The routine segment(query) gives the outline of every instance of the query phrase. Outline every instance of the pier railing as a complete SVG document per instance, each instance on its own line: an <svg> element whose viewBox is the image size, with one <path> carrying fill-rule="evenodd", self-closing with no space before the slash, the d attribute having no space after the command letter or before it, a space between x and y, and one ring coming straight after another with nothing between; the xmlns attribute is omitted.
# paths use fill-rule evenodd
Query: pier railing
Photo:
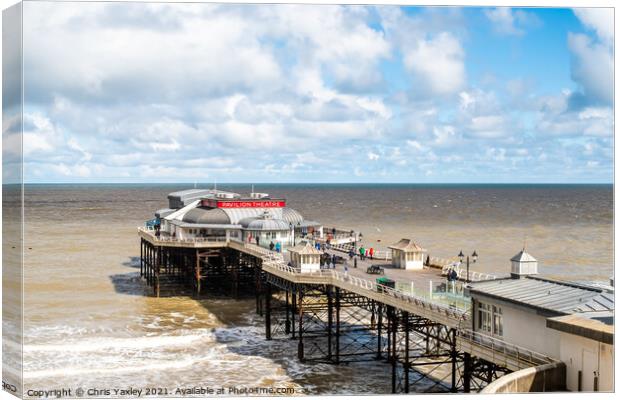
<svg viewBox="0 0 620 400"><path fill-rule="evenodd" d="M463 280L468 280L472 282L497 279L496 275L470 270L469 271L469 277L467 277L467 269L462 267L462 264L458 262L452 262L449 264L447 264L442 267L442 275L446 275L451 268L457 271L458 279Z"/></svg>
<svg viewBox="0 0 620 400"><path fill-rule="evenodd" d="M519 369L530 366L542 365L558 361L546 355L504 341L500 339L467 329L460 329L457 331L459 340L461 347L466 346L468 350L473 350L472 345L478 346L474 353L479 353L485 349L488 350L486 359L500 365L509 361L512 368L518 367Z"/></svg>
<svg viewBox="0 0 620 400"><path fill-rule="evenodd" d="M460 326L460 322L469 319L469 308L465 309L432 301L419 296L386 286L366 279L353 276L334 270L318 270L303 272L298 268L291 267L282 261L269 259L263 261L263 269L267 271L272 270L278 271L277 275L285 274L293 280L300 279L307 280L311 278L316 278L316 283L335 284L338 286L372 298L392 299L391 303L396 303L400 306L409 305L415 307L420 307L428 312L448 319Z"/></svg>
<svg viewBox="0 0 620 400"><path fill-rule="evenodd" d="M158 243L162 244L169 243L190 244L195 243L225 243L231 239L231 238L224 236L194 237L196 238L181 238L169 236L168 234L160 234L158 237L153 229L149 229L145 227L138 227L138 231L144 235L147 235L154 243Z"/></svg>

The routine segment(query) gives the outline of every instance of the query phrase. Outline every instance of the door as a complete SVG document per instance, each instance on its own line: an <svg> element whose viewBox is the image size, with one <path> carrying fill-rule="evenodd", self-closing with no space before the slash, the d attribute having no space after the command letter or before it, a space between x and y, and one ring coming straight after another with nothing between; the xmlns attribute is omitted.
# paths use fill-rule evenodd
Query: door
<svg viewBox="0 0 620 400"><path fill-rule="evenodd" d="M582 380L582 391L591 392L595 390L595 386L594 383L598 373L597 368L597 356L595 352L589 349L584 348L582 351L582 372L581 376Z"/></svg>

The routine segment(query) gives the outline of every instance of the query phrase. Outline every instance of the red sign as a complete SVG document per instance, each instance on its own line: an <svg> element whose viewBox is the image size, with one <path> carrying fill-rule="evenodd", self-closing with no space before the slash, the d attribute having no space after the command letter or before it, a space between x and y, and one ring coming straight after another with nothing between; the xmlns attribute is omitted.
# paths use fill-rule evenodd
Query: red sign
<svg viewBox="0 0 620 400"><path fill-rule="evenodd" d="M223 201L210 199L206 199L202 201L202 205L207 207L228 208L282 208L286 206L286 202L282 200L245 200Z"/></svg>

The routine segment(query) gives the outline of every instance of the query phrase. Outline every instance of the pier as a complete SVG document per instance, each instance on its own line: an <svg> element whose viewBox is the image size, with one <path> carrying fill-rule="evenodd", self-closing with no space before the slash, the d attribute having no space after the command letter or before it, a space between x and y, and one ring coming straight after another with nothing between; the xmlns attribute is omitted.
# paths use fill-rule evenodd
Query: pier
<svg viewBox="0 0 620 400"><path fill-rule="evenodd" d="M408 285L391 287L376 283L377 275L367 274L367 267L373 264L388 264L389 254L379 254L371 261L348 262L348 268L322 269L306 271L290 266L285 255L232 236L228 233L218 236L183 238L163 234L142 226L138 231L141 244L140 273L156 296L180 290L190 291L197 299L217 293L232 297L255 296L256 312L264 318L265 340L296 340L298 357L300 361L338 364L356 362L385 362L391 366L391 393L408 393L415 390L417 382L426 378L436 383L427 390L437 392L465 392L480 391L499 378L520 370L556 365L557 361L546 356L472 330L474 320L469 304L451 300L447 287L446 298L433 296L434 285L445 282L446 265L435 259L432 267L414 271L384 267L384 276L399 282L406 280ZM341 231L330 252L338 252L347 259L346 248L359 239L356 232ZM479 275L479 280L492 277Z"/></svg>

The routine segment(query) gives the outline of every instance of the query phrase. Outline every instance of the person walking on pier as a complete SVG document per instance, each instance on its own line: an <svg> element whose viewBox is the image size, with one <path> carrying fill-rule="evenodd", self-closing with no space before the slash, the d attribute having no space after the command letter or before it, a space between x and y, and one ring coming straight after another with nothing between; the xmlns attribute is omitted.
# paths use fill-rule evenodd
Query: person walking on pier
<svg viewBox="0 0 620 400"><path fill-rule="evenodd" d="M365 259L368 258L369 254L369 250L367 249L365 249L364 256Z"/></svg>
<svg viewBox="0 0 620 400"><path fill-rule="evenodd" d="M364 260L364 258L365 250L363 246L362 245L359 249L360 259L363 260Z"/></svg>
<svg viewBox="0 0 620 400"><path fill-rule="evenodd" d="M270 252L271 251L273 251L275 246L272 240L269 245Z"/></svg>
<svg viewBox="0 0 620 400"><path fill-rule="evenodd" d="M352 248L350 249L348 254L350 259L352 259L354 256L355 255L353 250Z"/></svg>
<svg viewBox="0 0 620 400"><path fill-rule="evenodd" d="M256 245L259 246L260 237L258 236L255 237Z"/></svg>
<svg viewBox="0 0 620 400"><path fill-rule="evenodd" d="M371 247L369 250L369 255L371 260L373 260L374 252L374 248Z"/></svg>
<svg viewBox="0 0 620 400"><path fill-rule="evenodd" d="M276 252L279 253L280 253L281 249L281 245L280 242L276 242L275 247Z"/></svg>

